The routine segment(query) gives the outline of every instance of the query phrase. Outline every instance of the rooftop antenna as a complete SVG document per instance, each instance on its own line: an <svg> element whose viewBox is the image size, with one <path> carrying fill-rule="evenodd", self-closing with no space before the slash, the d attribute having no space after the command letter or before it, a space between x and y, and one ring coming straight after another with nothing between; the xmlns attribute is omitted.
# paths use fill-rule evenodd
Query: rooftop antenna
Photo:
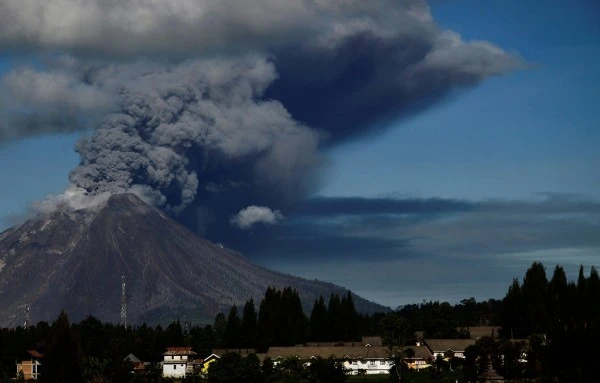
<svg viewBox="0 0 600 383"><path fill-rule="evenodd" d="M25 317L24 328L28 328L29 327L30 319L29 313L30 311L30 305L28 304L24 304L22 305L17 307L17 309L24 307L25 309Z"/></svg>
<svg viewBox="0 0 600 383"><path fill-rule="evenodd" d="M127 327L127 310L126 289L126 285L125 276L126 275L122 274L121 289L121 303L120 318L121 324L125 327Z"/></svg>

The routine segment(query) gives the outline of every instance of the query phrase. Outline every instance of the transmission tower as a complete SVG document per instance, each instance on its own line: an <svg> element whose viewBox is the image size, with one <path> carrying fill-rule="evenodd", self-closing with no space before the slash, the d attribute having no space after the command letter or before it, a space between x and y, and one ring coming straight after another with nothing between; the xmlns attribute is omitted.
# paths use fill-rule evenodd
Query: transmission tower
<svg viewBox="0 0 600 383"><path fill-rule="evenodd" d="M30 305L28 304L23 304L25 305L18 306L17 309L20 308L24 307L25 309L25 317L24 328L28 328L29 327L30 319L29 313L30 309Z"/></svg>
<svg viewBox="0 0 600 383"><path fill-rule="evenodd" d="M189 334L191 329L191 322L187 320L187 315L184 315L184 333L185 333Z"/></svg>
<svg viewBox="0 0 600 383"><path fill-rule="evenodd" d="M122 274L121 291L121 307L120 314L121 324L126 327L127 327L127 310L126 289L126 285L125 276L126 275Z"/></svg>

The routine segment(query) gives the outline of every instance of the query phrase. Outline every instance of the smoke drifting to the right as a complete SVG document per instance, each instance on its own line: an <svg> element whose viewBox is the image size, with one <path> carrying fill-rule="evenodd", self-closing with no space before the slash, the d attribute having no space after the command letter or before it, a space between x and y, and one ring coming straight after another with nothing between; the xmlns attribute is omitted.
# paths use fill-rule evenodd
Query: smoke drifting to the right
<svg viewBox="0 0 600 383"><path fill-rule="evenodd" d="M244 18L234 17L241 8L229 8L228 1L202 6L191 2L189 12L162 14L162 8L147 6L156 16L154 27L173 33L161 23L171 22L177 36L195 36L196 44L187 39L168 45L151 30L139 37L134 30L123 36L137 39L137 50L125 51L118 49L122 41L85 43L96 50L83 56L78 48L77 26L72 26L74 39L52 43L72 51L73 56L48 57L45 69L16 69L0 79L0 94L13 94L13 99L0 98L5 107L0 114L0 141L42 134L85 130L86 136L76 146L82 163L70 173L69 193L46 202L73 197L102 201L101 196L130 191L173 215L190 215L190 209L202 212L201 225L216 221L230 225L248 207L262 207L285 216L287 207L318 190L319 171L326 160L325 149L340 142L375 133L382 121L406 117L434 105L454 90L476 85L485 78L523 67L522 60L487 42L463 42L458 34L442 30L432 18L425 1L389 2L382 0L378 7L362 2L333 3L305 2L280 7L278 14L307 21L283 23L274 15L249 12ZM206 32L214 23L206 18L206 12L222 18L222 40L210 39ZM108 58L123 56L121 63L110 62ZM20 31L10 31L16 41L21 38ZM98 22L114 23L116 19L104 20L100 14ZM199 16L194 24L182 18ZM26 23L24 28L36 29L40 26ZM251 43L245 39L260 30ZM19 3L8 3L6 7L20 7Z"/></svg>

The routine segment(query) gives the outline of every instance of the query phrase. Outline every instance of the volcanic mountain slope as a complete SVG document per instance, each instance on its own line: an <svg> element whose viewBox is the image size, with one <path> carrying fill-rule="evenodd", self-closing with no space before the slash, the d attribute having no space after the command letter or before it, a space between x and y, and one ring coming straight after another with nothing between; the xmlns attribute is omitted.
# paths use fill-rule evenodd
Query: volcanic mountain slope
<svg viewBox="0 0 600 383"><path fill-rule="evenodd" d="M107 321L118 322L120 313L121 275L125 275L126 285L128 322L133 323L164 323L178 318L192 320L211 320L217 312L226 310L233 304L242 304L251 297L259 301L268 286L282 287L291 286L298 290L306 311L319 295L327 297L332 293L346 294L345 288L318 281L311 281L265 269L254 264L239 254L204 240L176 222L160 211L149 206L132 194L119 194L111 197L103 207L92 210L77 210L59 209L52 214L0 233L0 326L14 326L24 321L24 305L29 304L31 321L52 320L62 308L76 321L90 314ZM355 303L358 309L365 312L384 311L388 309L354 295Z"/></svg>

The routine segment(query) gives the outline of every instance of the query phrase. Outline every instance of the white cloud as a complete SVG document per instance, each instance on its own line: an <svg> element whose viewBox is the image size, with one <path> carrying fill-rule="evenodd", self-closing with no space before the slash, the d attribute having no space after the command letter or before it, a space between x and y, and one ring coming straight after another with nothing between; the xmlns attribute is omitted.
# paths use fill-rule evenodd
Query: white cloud
<svg viewBox="0 0 600 383"><path fill-rule="evenodd" d="M111 194L109 193L103 193L95 195L90 195L84 190L71 185L63 194L50 194L43 199L32 203L30 207L30 213L37 215L44 215L52 213L59 207L75 210L86 209L96 207L105 203L109 198Z"/></svg>
<svg viewBox="0 0 600 383"><path fill-rule="evenodd" d="M0 47L27 49L66 50L128 56L143 53L169 52L177 54L202 53L226 47L258 49L273 47L292 40L305 41L307 37L315 36L333 42L339 37L358 30L388 36L399 31L406 34L419 33L420 29L435 30L435 25L431 19L425 2L420 0L408 1L380 0L376 1L246 0L242 3L236 0L181 0L175 1L153 0L122 1L108 0L3 0L0 4Z"/></svg>
<svg viewBox="0 0 600 383"><path fill-rule="evenodd" d="M253 225L261 223L267 225L274 225L282 221L285 218L279 210L272 210L268 207L251 205L241 210L235 216L231 218L230 223L235 226L243 230L251 228Z"/></svg>

